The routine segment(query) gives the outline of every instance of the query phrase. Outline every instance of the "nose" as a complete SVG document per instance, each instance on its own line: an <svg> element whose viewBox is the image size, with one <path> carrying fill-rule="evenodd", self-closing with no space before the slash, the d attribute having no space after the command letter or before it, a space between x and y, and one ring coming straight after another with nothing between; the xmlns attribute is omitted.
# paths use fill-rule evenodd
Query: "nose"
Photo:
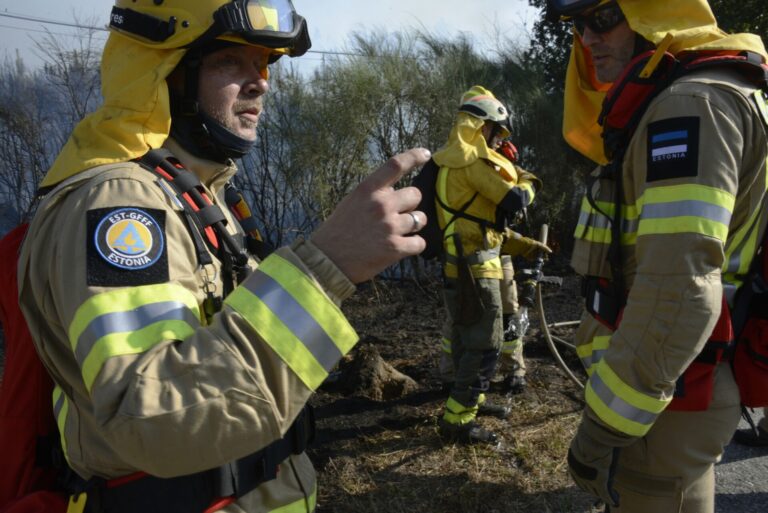
<svg viewBox="0 0 768 513"><path fill-rule="evenodd" d="M248 80L243 88L243 92L247 95L257 97L266 94L269 89L269 85L265 76L266 74L266 68L261 72L255 75Z"/></svg>

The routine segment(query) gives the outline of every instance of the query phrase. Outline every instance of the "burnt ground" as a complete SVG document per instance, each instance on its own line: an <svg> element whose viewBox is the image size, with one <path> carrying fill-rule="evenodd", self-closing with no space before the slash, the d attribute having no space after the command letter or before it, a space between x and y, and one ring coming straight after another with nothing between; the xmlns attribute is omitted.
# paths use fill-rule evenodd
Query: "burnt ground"
<svg viewBox="0 0 768 513"><path fill-rule="evenodd" d="M531 311L531 326L526 337L525 353L528 365L528 389L521 395L507 396L492 388L489 400L511 404L515 413L507 420L481 418L481 423L501 435L498 447L457 445L443 442L438 434L437 420L442 413L447 394L443 392L437 374L443 313L438 279L422 281L379 281L364 285L342 308L361 337L360 343L340 365L339 370L312 400L318 421L317 438L309 452L319 473L319 513L376 512L494 513L524 511L549 512L590 512L593 500L575 488L568 477L564 457L583 408L580 390L556 365L541 334L537 313ZM563 286L547 285L542 288L548 323L576 319L581 309L576 276L565 276ZM359 363L375 361L378 355L387 364L411 379L403 386L378 378L370 365ZM572 350L560 348L573 370L579 365ZM569 338L568 329L557 331L562 337Z"/></svg>

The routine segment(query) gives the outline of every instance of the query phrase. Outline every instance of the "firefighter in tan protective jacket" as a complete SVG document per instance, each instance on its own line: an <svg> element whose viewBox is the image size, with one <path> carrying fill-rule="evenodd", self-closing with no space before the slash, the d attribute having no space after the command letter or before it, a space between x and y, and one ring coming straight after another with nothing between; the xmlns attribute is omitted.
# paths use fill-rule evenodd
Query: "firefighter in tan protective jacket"
<svg viewBox="0 0 768 513"><path fill-rule="evenodd" d="M312 512L316 503L315 473L304 451L313 426L304 405L338 360L356 344L358 337L338 307L355 286L405 255L417 255L426 246L420 237L405 237L422 227L425 214L412 210L421 198L414 187L394 191L391 186L406 171L427 161L429 152L417 148L391 159L353 191L311 238L280 249L260 262L242 252L243 233L224 202L225 185L237 171L233 161L251 149L268 87L267 65L283 55L299 56L310 47L305 22L288 0L259 1L197 0L118 0L111 14L111 33L102 58L103 106L79 124L41 185L48 191L31 224L19 262L20 302L42 360L55 381L54 405L64 455L86 493L72 496L71 511L111 512ZM153 172L134 161L160 146L172 154Z"/></svg>
<svg viewBox="0 0 768 513"><path fill-rule="evenodd" d="M590 176L578 223L572 266L585 277L586 311L577 333L577 351L590 377L585 390L586 409L568 454L569 470L577 485L607 502L614 513L714 512L714 468L739 421L739 394L727 358L730 324L728 308L747 271L767 219L765 210L768 110L764 89L734 66L703 67L668 79L665 71L672 55L684 61L702 56L719 57L748 52L755 63L765 63L766 53L760 38L749 34L730 35L719 30L706 0L653 0L583 1L551 0L550 10L573 21L574 37L565 90L564 136L572 146L602 165ZM633 101L642 86L657 87L646 106ZM605 98L604 117L598 126L598 115Z"/></svg>

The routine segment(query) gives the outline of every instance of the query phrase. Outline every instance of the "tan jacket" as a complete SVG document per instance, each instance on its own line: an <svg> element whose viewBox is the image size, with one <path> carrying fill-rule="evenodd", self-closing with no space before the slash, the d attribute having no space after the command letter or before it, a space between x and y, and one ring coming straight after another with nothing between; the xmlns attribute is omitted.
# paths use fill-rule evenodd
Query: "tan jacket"
<svg viewBox="0 0 768 513"><path fill-rule="evenodd" d="M349 296L355 288L331 262L309 242L298 242L267 258L251 275L226 298L223 308L208 321L201 312L207 289L220 295L223 288L219 261L200 269L190 233L177 204L162 188L161 180L133 162L98 167L73 177L46 197L32 223L19 262L20 301L40 354L55 381L55 409L68 462L83 477L115 478L141 471L160 477L184 475L219 466L254 452L281 438L334 363L356 343L357 336L337 307L341 300ZM139 209L162 226L151 245L162 239L167 260L167 280L157 280L160 271L116 270L98 253L95 226L118 207ZM262 485L225 511L267 512L292 503L300 512L314 509L315 475L306 453L285 460L276 479ZM169 140L168 147L199 177L228 216L223 200L223 186L237 169L195 159ZM228 230L237 234L236 223L230 216ZM150 282L132 285L139 275ZM103 286L105 264L111 274ZM124 281L121 287L108 280Z"/></svg>
<svg viewBox="0 0 768 513"><path fill-rule="evenodd" d="M619 329L613 333L586 313L577 334L578 352L591 377L586 392L587 405L601 421L618 431L642 437L672 399L675 382L702 349L720 313L723 294L730 299L747 270L760 232L767 222L764 206L768 185L766 128L768 121L760 112L755 89L732 71L703 70L679 79L655 98L641 120L625 155L622 178L623 196L622 248L624 278L630 293ZM572 265L582 275L611 277L607 256L611 235L607 217L590 206L585 198L577 228ZM613 211L613 182L600 178L591 190L599 208L610 216Z"/></svg>

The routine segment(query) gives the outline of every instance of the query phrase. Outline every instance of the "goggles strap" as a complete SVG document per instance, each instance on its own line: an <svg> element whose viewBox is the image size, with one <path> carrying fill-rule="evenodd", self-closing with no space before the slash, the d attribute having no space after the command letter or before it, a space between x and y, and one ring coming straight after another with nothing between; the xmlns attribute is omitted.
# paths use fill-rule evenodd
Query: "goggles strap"
<svg viewBox="0 0 768 513"><path fill-rule="evenodd" d="M167 21L126 8L122 8L114 6L111 13L109 26L118 30L131 33L155 42L163 42L173 35L175 31L177 19L173 15Z"/></svg>

